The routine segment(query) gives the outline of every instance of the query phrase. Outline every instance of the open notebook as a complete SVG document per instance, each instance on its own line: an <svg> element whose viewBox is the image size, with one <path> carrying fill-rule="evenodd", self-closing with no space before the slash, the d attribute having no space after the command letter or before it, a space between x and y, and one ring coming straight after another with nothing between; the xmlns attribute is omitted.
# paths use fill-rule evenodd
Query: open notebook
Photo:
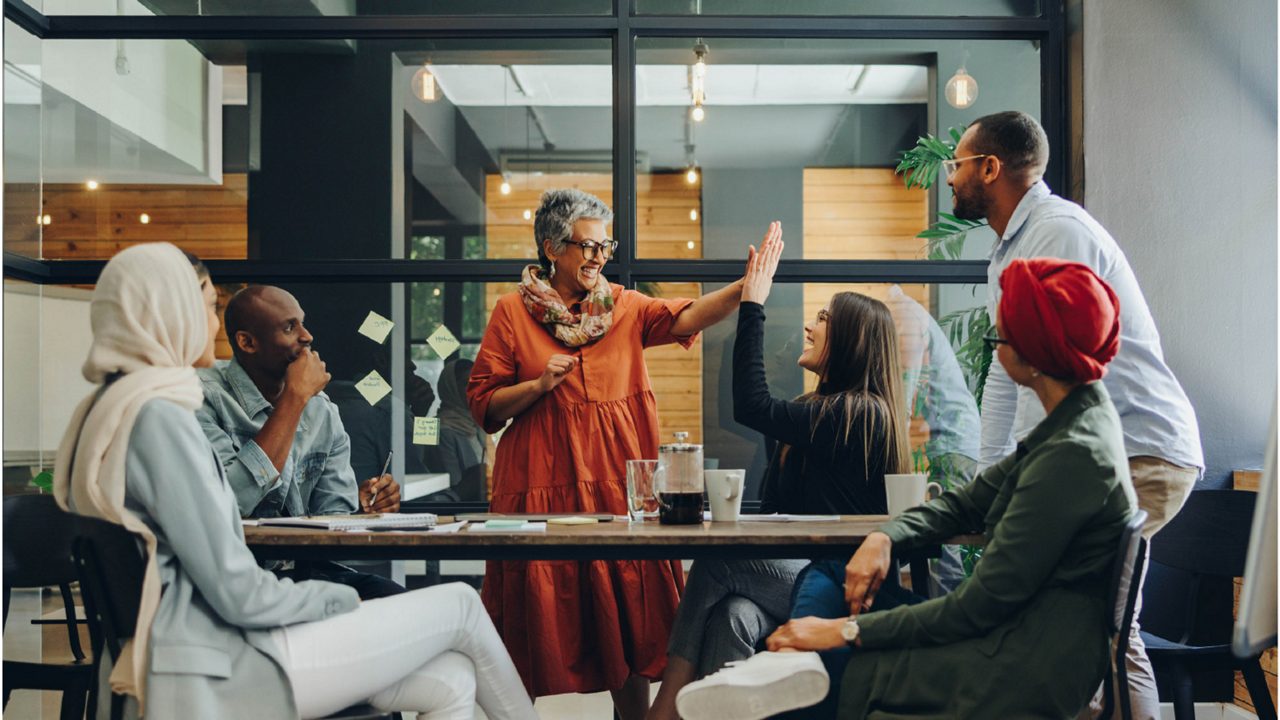
<svg viewBox="0 0 1280 720"><path fill-rule="evenodd" d="M431 528L437 524L437 515L433 513L382 513L380 514L336 515L265 518L259 519L259 525L316 528L332 530L339 530L373 528Z"/></svg>

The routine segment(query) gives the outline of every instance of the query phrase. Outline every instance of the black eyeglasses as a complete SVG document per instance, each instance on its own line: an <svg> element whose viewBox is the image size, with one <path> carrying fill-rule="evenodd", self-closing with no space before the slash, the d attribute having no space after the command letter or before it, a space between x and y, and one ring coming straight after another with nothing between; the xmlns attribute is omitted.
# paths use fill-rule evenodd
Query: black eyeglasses
<svg viewBox="0 0 1280 720"><path fill-rule="evenodd" d="M576 245L582 248L583 254L585 259L590 260L596 257L597 252L602 253L605 260L612 259L619 242L609 239L600 242L594 241L585 241L566 240L565 243Z"/></svg>
<svg viewBox="0 0 1280 720"><path fill-rule="evenodd" d="M1008 344L1008 340L1002 338L997 334L995 329L992 329L982 338L989 350L994 352L999 344Z"/></svg>

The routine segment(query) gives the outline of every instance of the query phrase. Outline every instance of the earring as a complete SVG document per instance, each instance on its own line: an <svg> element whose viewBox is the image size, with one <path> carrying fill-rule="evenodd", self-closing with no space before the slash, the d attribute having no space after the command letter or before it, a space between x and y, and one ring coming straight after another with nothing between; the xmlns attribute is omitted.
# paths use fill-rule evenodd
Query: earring
<svg viewBox="0 0 1280 720"><path fill-rule="evenodd" d="M1034 379L1034 377L1040 377L1041 373L1037 370L1032 369L1034 370L1031 371L1031 375Z"/></svg>
<svg viewBox="0 0 1280 720"><path fill-rule="evenodd" d="M548 279L554 278L556 271L556 267L553 262L549 268Z"/></svg>

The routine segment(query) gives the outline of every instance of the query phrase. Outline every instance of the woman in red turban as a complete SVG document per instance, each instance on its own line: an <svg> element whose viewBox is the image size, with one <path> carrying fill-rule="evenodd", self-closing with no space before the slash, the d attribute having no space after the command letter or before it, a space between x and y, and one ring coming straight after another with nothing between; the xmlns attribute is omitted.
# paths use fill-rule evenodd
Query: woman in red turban
<svg viewBox="0 0 1280 720"><path fill-rule="evenodd" d="M768 638L769 650L820 650L822 662L807 652L767 652L684 688L677 702L685 720L719 717L758 718L821 701L830 669L840 718L889 717L1005 717L1074 718L1099 687L1108 664L1109 646L1106 593L1121 533L1136 508L1119 418L1100 379L1118 349L1119 309L1115 293L1086 266L1052 259L1015 260L1002 275L996 332L986 338L1011 379L1036 391L1048 415L1019 445L1017 451L982 473L972 482L902 514L869 536L846 567L845 598L850 614L844 618L795 618ZM890 569L891 551L938 543L970 532L985 532L986 549L972 576L945 597L893 607L897 593L877 599L877 592ZM811 707L798 715L820 718Z"/></svg>

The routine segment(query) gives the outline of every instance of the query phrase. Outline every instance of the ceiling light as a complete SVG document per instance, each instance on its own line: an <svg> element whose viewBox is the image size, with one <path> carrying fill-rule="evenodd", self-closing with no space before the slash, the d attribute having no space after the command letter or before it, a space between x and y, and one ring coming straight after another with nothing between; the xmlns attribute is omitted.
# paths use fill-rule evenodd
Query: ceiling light
<svg viewBox="0 0 1280 720"><path fill-rule="evenodd" d="M500 186L499 190L502 195L508 195L511 193L512 189L511 185L508 179L505 176Z"/></svg>
<svg viewBox="0 0 1280 720"><path fill-rule="evenodd" d="M699 214L697 209L690 209L689 216L691 221L697 221Z"/></svg>
<svg viewBox="0 0 1280 720"><path fill-rule="evenodd" d="M51 215L47 214L37 218L38 224L46 225L50 225L52 221Z"/></svg>
<svg viewBox="0 0 1280 720"><path fill-rule="evenodd" d="M705 118L705 111L701 103L693 106L691 113L692 120L696 122L702 122Z"/></svg>
<svg viewBox="0 0 1280 720"><path fill-rule="evenodd" d="M152 221L150 215L146 213L142 213L139 217L139 222L142 224L148 224Z"/></svg>
<svg viewBox="0 0 1280 720"><path fill-rule="evenodd" d="M430 63L426 62L413 76L411 85L414 96L423 103L430 103L436 101L439 97L438 89L435 75L430 70Z"/></svg>
<svg viewBox="0 0 1280 720"><path fill-rule="evenodd" d="M529 209L525 209L522 214L524 220L530 220L532 217L532 211Z"/></svg>
<svg viewBox="0 0 1280 720"><path fill-rule="evenodd" d="M695 106L703 104L706 97L706 80L707 66L705 60L709 51L707 45L699 39L693 48L695 60L689 71L689 79L692 101Z"/></svg>
<svg viewBox="0 0 1280 720"><path fill-rule="evenodd" d="M433 296L437 296L436 297L440 296L441 292L439 288L434 288L433 291Z"/></svg>
<svg viewBox="0 0 1280 720"><path fill-rule="evenodd" d="M979 89L977 81L967 73L965 67L961 66L945 85L945 96L948 104L958 109L964 109L973 105L977 98Z"/></svg>
<svg viewBox="0 0 1280 720"><path fill-rule="evenodd" d="M95 190L99 188L99 183L95 180L91 179L86 181L86 188L89 190Z"/></svg>
<svg viewBox="0 0 1280 720"><path fill-rule="evenodd" d="M690 251L695 249L696 245L695 241L691 240L687 242L687 247Z"/></svg>
<svg viewBox="0 0 1280 720"><path fill-rule="evenodd" d="M691 185L696 184L699 180L699 174L697 168L694 166L690 166L685 175L686 182Z"/></svg>

